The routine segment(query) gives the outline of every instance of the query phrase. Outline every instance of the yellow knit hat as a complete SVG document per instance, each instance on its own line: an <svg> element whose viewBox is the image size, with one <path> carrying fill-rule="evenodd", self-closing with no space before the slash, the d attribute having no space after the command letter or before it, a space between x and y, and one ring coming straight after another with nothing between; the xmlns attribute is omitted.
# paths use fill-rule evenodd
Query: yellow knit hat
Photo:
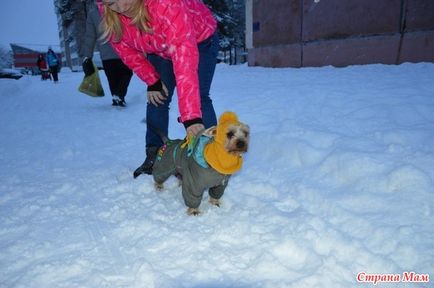
<svg viewBox="0 0 434 288"><path fill-rule="evenodd" d="M227 136L226 134L228 130L229 126L234 125L240 124L240 123L236 114L232 112L225 112L220 116L218 125L216 130L216 134L213 142L209 143L205 148L204 153L205 159L210 166L220 173L228 175L232 174L236 172L241 168L243 161L241 156L226 152L225 147L224 147Z"/></svg>

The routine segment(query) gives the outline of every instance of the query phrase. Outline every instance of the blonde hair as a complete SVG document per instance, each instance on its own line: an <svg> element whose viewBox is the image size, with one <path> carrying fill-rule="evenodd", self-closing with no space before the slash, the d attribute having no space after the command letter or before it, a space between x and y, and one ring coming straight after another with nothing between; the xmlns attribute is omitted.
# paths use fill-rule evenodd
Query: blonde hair
<svg viewBox="0 0 434 288"><path fill-rule="evenodd" d="M123 30L121 21L119 17L119 13L112 10L105 5L103 5L103 15L101 23L101 29L103 32L101 38L106 42L112 38L115 43L121 41L123 34ZM148 24L150 18L147 10L144 5L143 0L137 0L131 10L132 16L132 23L141 31L150 33L152 30Z"/></svg>

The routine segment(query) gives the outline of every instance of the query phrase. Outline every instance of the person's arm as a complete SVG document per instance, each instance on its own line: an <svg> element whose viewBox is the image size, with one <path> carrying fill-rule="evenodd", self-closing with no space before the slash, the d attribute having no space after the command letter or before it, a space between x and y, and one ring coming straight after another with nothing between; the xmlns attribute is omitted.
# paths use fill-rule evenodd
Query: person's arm
<svg viewBox="0 0 434 288"><path fill-rule="evenodd" d="M129 37L128 33L131 32L127 29L124 29L123 40L117 42L113 40L113 36L109 41L113 49L118 55L124 64L126 64L140 79L146 83L148 87L164 86L160 79L160 76L156 70L148 60L145 52L136 49L126 44L125 39L128 39ZM103 4L97 3L97 6L102 16L105 8ZM138 28L128 27L133 31ZM167 93L167 89L163 88L163 92ZM149 91L148 93L148 101L149 99Z"/></svg>
<svg viewBox="0 0 434 288"><path fill-rule="evenodd" d="M92 61L93 56L98 35L98 27L100 20L99 13L96 8L94 8L89 10L86 20L86 27L84 39L80 47L79 54L83 58L82 67L86 77L87 76L92 75L95 71L94 65Z"/></svg>
<svg viewBox="0 0 434 288"><path fill-rule="evenodd" d="M198 45L195 36L193 24L187 8L184 2L179 0L173 0L171 1L161 1L155 14L161 16L158 20L163 30L163 35L166 39L171 56L177 87L178 102L181 119L186 128L191 125L202 123L202 117L200 100L198 71L199 57Z"/></svg>
<svg viewBox="0 0 434 288"><path fill-rule="evenodd" d="M86 27L84 39L83 43L80 48L80 56L84 58L86 57L92 59L98 35L97 31L99 23L94 23L96 21L98 22L99 14L98 16L98 12L95 8L90 10L87 16L86 23ZM97 13L97 15L93 14Z"/></svg>
<svg viewBox="0 0 434 288"><path fill-rule="evenodd" d="M117 42L111 41L111 44L116 53L118 54L121 59L135 74L149 86L154 84L160 80L160 76L150 62L147 60L145 52L140 51L127 45L124 41Z"/></svg>

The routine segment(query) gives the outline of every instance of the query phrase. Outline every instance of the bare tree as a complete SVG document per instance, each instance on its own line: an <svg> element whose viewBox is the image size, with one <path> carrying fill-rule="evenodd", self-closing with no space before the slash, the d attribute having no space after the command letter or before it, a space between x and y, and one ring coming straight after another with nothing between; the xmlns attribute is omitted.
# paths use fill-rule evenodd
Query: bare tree
<svg viewBox="0 0 434 288"><path fill-rule="evenodd" d="M0 46L0 68L11 68L13 63L13 60L12 51L2 46Z"/></svg>

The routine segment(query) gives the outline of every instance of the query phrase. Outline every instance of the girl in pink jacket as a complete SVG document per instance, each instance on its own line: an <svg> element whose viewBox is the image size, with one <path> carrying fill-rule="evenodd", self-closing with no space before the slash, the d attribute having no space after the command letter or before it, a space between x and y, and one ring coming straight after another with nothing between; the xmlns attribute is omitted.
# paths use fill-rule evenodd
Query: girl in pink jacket
<svg viewBox="0 0 434 288"><path fill-rule="evenodd" d="M157 128L167 135L168 131L169 105L176 85L180 115L179 119L184 125L188 133L196 135L199 131L217 124L216 117L209 91L214 73L218 48L218 38L216 32L216 22L210 10L205 6L201 0L99 0L99 8L103 17L104 37L109 41L124 63L128 66L148 85L147 94L148 101L146 115L147 124L146 141L146 160L134 173L135 178L142 173L151 174L157 150L163 143L152 127Z"/></svg>

